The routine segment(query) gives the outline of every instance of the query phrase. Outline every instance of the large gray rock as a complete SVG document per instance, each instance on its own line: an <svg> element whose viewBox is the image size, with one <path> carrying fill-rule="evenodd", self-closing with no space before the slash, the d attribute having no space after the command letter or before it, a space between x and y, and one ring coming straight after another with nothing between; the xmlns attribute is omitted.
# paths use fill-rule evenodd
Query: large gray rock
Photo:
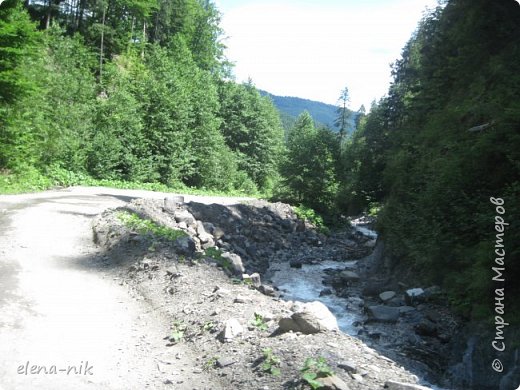
<svg viewBox="0 0 520 390"><path fill-rule="evenodd" d="M258 273L254 273L250 275L247 274L243 274L242 277L243 281L258 289L262 285L260 276Z"/></svg>
<svg viewBox="0 0 520 390"><path fill-rule="evenodd" d="M296 305L296 311L292 314L290 318L282 318L279 322L279 326L282 331L289 331L300 332L306 334L310 334L327 331L335 330L339 330L336 318L324 304L317 301Z"/></svg>
<svg viewBox="0 0 520 390"><path fill-rule="evenodd" d="M415 384L410 384L398 382L390 380L385 383L385 388L389 390L432 390L431 388Z"/></svg>
<svg viewBox="0 0 520 390"><path fill-rule="evenodd" d="M177 253L181 254L182 255L189 256L193 255L196 251L197 247L196 243L191 236L185 236L180 238L179 238L175 241L174 245Z"/></svg>
<svg viewBox="0 0 520 390"><path fill-rule="evenodd" d="M276 296L276 292L274 288L271 286L262 284L259 288L258 290L263 294L269 296Z"/></svg>
<svg viewBox="0 0 520 390"><path fill-rule="evenodd" d="M182 209L175 210L174 217L177 223L181 223L182 222L186 223L187 226L196 228L196 221L194 217L189 211Z"/></svg>
<svg viewBox="0 0 520 390"><path fill-rule="evenodd" d="M319 389L328 390L350 390L350 388L341 378L336 375L332 375L324 378L319 378L318 381L322 383L322 385Z"/></svg>
<svg viewBox="0 0 520 390"><path fill-rule="evenodd" d="M226 341L230 341L235 338L239 335L244 332L244 328L243 327L237 319L233 318L227 320L224 325L224 328L219 335L220 340L224 342Z"/></svg>
<svg viewBox="0 0 520 390"><path fill-rule="evenodd" d="M173 213L175 212L178 207L184 203L184 197L182 196L169 196L164 198L164 202L163 209L168 212Z"/></svg>
<svg viewBox="0 0 520 390"><path fill-rule="evenodd" d="M338 362L338 367L344 370L349 373L353 373L353 374L358 372L358 369L355 363L351 361L344 361L339 363Z"/></svg>
<svg viewBox="0 0 520 390"><path fill-rule="evenodd" d="M236 254L228 252L224 252L221 256L223 258L229 261L231 265L232 271L236 274L241 275L245 273L245 269L244 267L240 256Z"/></svg>
<svg viewBox="0 0 520 390"><path fill-rule="evenodd" d="M414 289L410 289L406 290L405 295L405 300L408 305L412 305L415 304L420 303L424 301L425 295L425 291L421 288L412 288Z"/></svg>
<svg viewBox="0 0 520 390"><path fill-rule="evenodd" d="M394 291L386 291L379 294L379 299L380 297L381 301L386 302L392 299L396 296L396 292Z"/></svg>
<svg viewBox="0 0 520 390"><path fill-rule="evenodd" d="M399 318L400 312L399 308L379 305L375 306L368 306L368 313L371 320L378 322L397 322Z"/></svg>
<svg viewBox="0 0 520 390"><path fill-rule="evenodd" d="M340 272L339 276L343 282L355 282L359 281L360 278L358 274L352 271L346 270Z"/></svg>
<svg viewBox="0 0 520 390"><path fill-rule="evenodd" d="M212 235L206 231L202 222L200 221L196 221L197 226L196 227L196 233L198 237L203 245L203 247L205 243L207 247L211 247L215 245L213 235Z"/></svg>

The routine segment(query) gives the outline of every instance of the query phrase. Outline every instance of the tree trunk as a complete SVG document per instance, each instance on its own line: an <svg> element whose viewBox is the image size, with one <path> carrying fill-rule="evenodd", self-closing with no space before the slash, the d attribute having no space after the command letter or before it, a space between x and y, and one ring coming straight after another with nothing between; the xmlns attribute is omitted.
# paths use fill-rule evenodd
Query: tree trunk
<svg viewBox="0 0 520 390"><path fill-rule="evenodd" d="M145 49L146 41L146 21L143 21L143 30L142 43L142 47L141 56L144 60Z"/></svg>
<svg viewBox="0 0 520 390"><path fill-rule="evenodd" d="M86 0L80 0L78 16L77 17L77 23L78 29L81 33L82 32L83 26L83 21L84 13L86 6Z"/></svg>
<svg viewBox="0 0 520 390"><path fill-rule="evenodd" d="M52 0L48 0L47 14L46 16L45 29L49 29L51 21L52 15Z"/></svg>
<svg viewBox="0 0 520 390"><path fill-rule="evenodd" d="M134 35L133 37L134 31L135 21L135 17L132 17L131 29L130 40L128 44L128 49L126 50L130 50L131 47L133 42L134 42Z"/></svg>
<svg viewBox="0 0 520 390"><path fill-rule="evenodd" d="M106 11L106 7L103 8L102 21L102 29L101 34L100 49L100 53L99 74L99 79L101 85L102 83L102 76L103 66L104 46L104 35L105 23Z"/></svg>

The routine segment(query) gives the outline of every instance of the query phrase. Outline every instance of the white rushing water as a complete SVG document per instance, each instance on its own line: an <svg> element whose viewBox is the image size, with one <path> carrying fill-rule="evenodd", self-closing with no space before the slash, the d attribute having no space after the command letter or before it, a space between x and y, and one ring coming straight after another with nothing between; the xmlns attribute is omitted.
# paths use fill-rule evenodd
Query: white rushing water
<svg viewBox="0 0 520 390"><path fill-rule="evenodd" d="M320 296L320 292L326 288L332 288L323 284L323 280L326 275L324 270L329 269L336 269L339 271L346 269L351 269L355 271L357 260L348 260L346 261L325 261L314 264L303 264L301 269L291 268L288 262L282 263L276 263L271 266L271 279L274 285L278 287L283 293L283 298L287 300L306 302L319 301L326 305L336 317L340 328L344 332L351 335L356 335L358 330L353 324L360 319L360 312L356 310L353 302L346 298L342 298L335 295L328 295ZM377 233L360 224L359 225L353 224L356 231L372 239L377 239Z"/></svg>
<svg viewBox="0 0 520 390"><path fill-rule="evenodd" d="M306 302L319 301L326 305L337 318L340 329L346 333L351 334L357 333L354 328L353 323L359 318L356 314L347 310L348 300L332 295L320 296L320 292L327 287L321 283L325 275L323 271L329 268L341 270L355 266L356 261L337 262L335 261L325 261L318 264L305 264L299 269L290 268L289 262L273 265L273 274L272 281L283 293L284 299L288 300Z"/></svg>

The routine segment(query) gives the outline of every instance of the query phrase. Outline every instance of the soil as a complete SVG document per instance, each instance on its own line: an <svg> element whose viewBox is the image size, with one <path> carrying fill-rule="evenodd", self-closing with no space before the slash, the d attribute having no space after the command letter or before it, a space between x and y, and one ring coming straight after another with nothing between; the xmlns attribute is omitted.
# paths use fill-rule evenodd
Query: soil
<svg viewBox="0 0 520 390"><path fill-rule="evenodd" d="M299 389L310 388L302 378L301 370L306 360L324 358L328 365L343 381L348 389L382 389L388 381L416 384L418 377L357 339L339 331L328 331L308 335L297 332L282 333L278 328L279 319L291 316L294 302L284 300L280 292L270 297L242 280L243 275L234 273L201 250L187 257L185 253L180 254L176 243L146 234L140 234L124 224L117 216L121 211L132 212L170 227L179 228L175 210L166 210L163 201L141 199L128 204L124 209L106 211L93 223L97 241L106 249L105 267L113 271L134 296L140 296L171 322L164 332L164 348L170 351L185 345L197 358L191 372L184 373L189 377L206 373L216 376L226 389ZM312 261L313 247L316 251L324 246L326 238L298 219L288 205L268 203L264 201L249 201L244 204L226 206L218 205L204 205L193 202L178 206L183 213L188 210L202 222L216 227L224 233L215 244L220 249L242 254L244 269L250 273L258 271L263 275L275 258L281 261L297 260L303 262ZM182 384L175 375L182 356L160 365L167 382L177 385ZM228 320L236 320L240 325L242 332L228 341L221 338ZM332 248L333 255L338 257L365 253L362 246L354 247L352 241L347 245L342 245L342 255L337 247ZM274 366L280 371L279 375L272 375L265 367L266 351L270 351L280 363ZM335 236L334 241L345 237L344 233ZM183 224L180 228L191 233ZM261 317L261 325L254 320ZM254 244L256 251L249 250Z"/></svg>
<svg viewBox="0 0 520 390"><path fill-rule="evenodd" d="M183 383L174 387L180 389L206 389L225 388L218 377L206 372L191 375L199 357L187 346L179 346L173 349L164 347L163 337L171 322L140 296L130 296L112 271L103 267L103 252L92 240L92 219L106 208L120 206L137 197L163 197L167 194L147 192L78 187L35 194L0 197L0 315L0 389L152 389L171 388L160 368L161 361L168 361L174 351L182 353L182 360L175 359L177 369L183 377ZM235 202L239 199L204 198L199 196L198 202Z"/></svg>
<svg viewBox="0 0 520 390"><path fill-rule="evenodd" d="M185 203L169 205L163 201L173 194L79 187L31 195L0 197L0 283L6 288L0 295L0 389L144 389L309 389L300 372L308 358L325 360L326 364L343 382L323 388L382 389L391 381L413 384L418 382L417 376L359 339L335 330L316 333L282 332L278 329L279 320L292 316L295 304L270 287L266 272L272 263L289 262L295 266L319 260L320 254L336 259L361 258L370 252L371 245L347 231L328 237L318 234L309 224L299 220L289 206L247 199L184 196ZM166 226L186 231L189 241L170 240L139 231L126 225L117 215L122 209ZM204 248L214 247L242 259L240 267L204 254ZM259 272L266 280L255 287L243 274ZM175 217L178 208L193 215L194 221L180 223ZM224 329L237 333L226 339L222 338ZM58 370L72 368L68 375ZM271 364L265 358L273 356Z"/></svg>

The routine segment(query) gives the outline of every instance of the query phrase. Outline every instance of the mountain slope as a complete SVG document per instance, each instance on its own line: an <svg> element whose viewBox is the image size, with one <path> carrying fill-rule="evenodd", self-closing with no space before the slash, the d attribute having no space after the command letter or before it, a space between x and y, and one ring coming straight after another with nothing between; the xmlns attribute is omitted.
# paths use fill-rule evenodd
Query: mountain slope
<svg viewBox="0 0 520 390"><path fill-rule="evenodd" d="M306 110L308 111L317 123L325 125L336 131L340 130L333 124L337 116L337 107L333 105L311 100L296 97L280 96L274 95L266 91L260 90L260 93L265 96L269 96L280 112L285 126L291 123L292 118L293 120ZM352 112L352 115L350 119L349 132L350 133L354 130L356 113Z"/></svg>

